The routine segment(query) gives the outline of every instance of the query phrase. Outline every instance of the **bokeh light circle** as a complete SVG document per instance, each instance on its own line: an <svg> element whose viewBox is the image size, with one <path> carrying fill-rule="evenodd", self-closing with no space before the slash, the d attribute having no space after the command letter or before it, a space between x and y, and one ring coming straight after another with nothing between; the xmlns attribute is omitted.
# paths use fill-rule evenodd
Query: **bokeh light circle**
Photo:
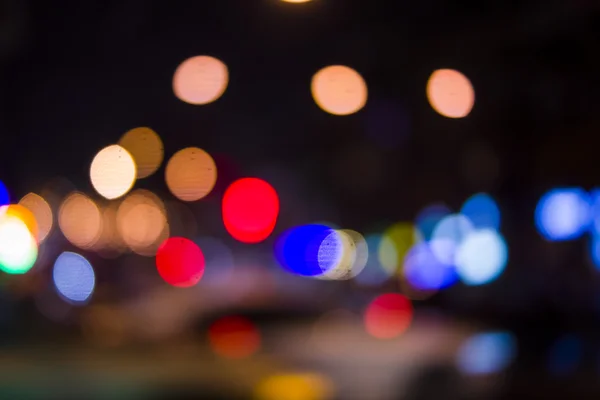
<svg viewBox="0 0 600 400"><path fill-rule="evenodd" d="M475 93L472 85L468 78L458 71L450 69L441 69L433 72L428 81L426 91L429 102L433 109L443 116L450 118L462 118L467 116L471 111L473 107L475 99Z"/></svg>
<svg viewBox="0 0 600 400"><path fill-rule="evenodd" d="M283 232L278 238L275 244L275 256L279 264L289 272L302 276L317 277L322 275L328 271L323 269L324 264L322 259L319 264L319 251L323 242L333 231L329 226L317 224L309 224L291 228Z"/></svg>
<svg viewBox="0 0 600 400"><path fill-rule="evenodd" d="M87 302L91 296L94 290L96 280L93 268L86 258L76 253L70 252L64 252L59 255L54 264L53 271L53 282L59 294L68 302L72 304L81 304Z"/></svg>
<svg viewBox="0 0 600 400"><path fill-rule="evenodd" d="M471 375L487 375L501 372L509 366L516 356L516 340L512 334L508 332L486 332L470 336L460 347L457 354L457 366L464 374Z"/></svg>
<svg viewBox="0 0 600 400"><path fill-rule="evenodd" d="M184 102L195 105L203 105L213 102L223 95L227 87L229 79L229 73L226 65L221 61L216 58L209 56L196 56L188 59L181 63L176 70L173 79L173 89L176 96Z"/></svg>
<svg viewBox="0 0 600 400"><path fill-rule="evenodd" d="M266 181L256 178L242 178L231 184L224 194L222 202L222 217L226 229L233 238L244 243L258 243L266 239L272 232L275 227L279 212L279 198L274 188Z"/></svg>
<svg viewBox="0 0 600 400"><path fill-rule="evenodd" d="M499 208L495 200L489 195L485 193L479 193L470 197L463 205L460 211L460 214L468 218L475 229L488 229L499 230L501 217Z"/></svg>
<svg viewBox="0 0 600 400"><path fill-rule="evenodd" d="M38 256L38 249L36 241L25 222L14 215L0 214L0 269L9 274L24 274L32 268Z"/></svg>
<svg viewBox="0 0 600 400"><path fill-rule="evenodd" d="M153 130L147 127L138 127L126 132L120 139L119 144L131 154L135 162L137 170L137 179L145 178L153 174L160 166L164 157L164 150L162 141L157 133Z"/></svg>
<svg viewBox="0 0 600 400"><path fill-rule="evenodd" d="M173 286L180 287L189 287L198 283L202 277L205 267L205 261L204 256L201 250L195 243L188 239L181 237L173 237L164 241L159 248L156 257L156 264L159 274L163 280Z"/></svg>
<svg viewBox="0 0 600 400"><path fill-rule="evenodd" d="M0 216L17 218L24 223L27 228L36 241L39 236L39 226L35 216L29 209L24 206L20 204L11 204L0 207Z"/></svg>
<svg viewBox="0 0 600 400"><path fill-rule="evenodd" d="M544 238L550 241L572 240L581 236L589 227L592 220L592 209L590 195L581 188L557 188L546 193L538 202L535 212L535 223L538 231Z"/></svg>
<svg viewBox="0 0 600 400"><path fill-rule="evenodd" d="M436 226L433 231L430 242L430 248L437 259L442 263L446 265L454 265L455 254L467 236L475 230L471 221L466 217L460 214L452 214L443 218Z"/></svg>
<svg viewBox="0 0 600 400"><path fill-rule="evenodd" d="M118 145L111 145L101 149L94 158L91 164L90 171L90 176L91 182L95 190L102 196L108 199L115 199L122 196L130 190L134 183L137 175L136 164L131 154L124 148Z"/></svg>
<svg viewBox="0 0 600 400"><path fill-rule="evenodd" d="M440 261L433 252L429 242L421 242L414 245L404 259L403 276L414 289L425 291L434 291L448 287L457 282L458 278L454 266L446 264Z"/></svg>
<svg viewBox="0 0 600 400"><path fill-rule="evenodd" d="M345 230L333 229L331 231L320 244L317 256L319 265L323 271L322 277L326 279L335 280L346 280L357 276L365 268L368 258L368 246L363 236L356 231L344 229Z"/></svg>
<svg viewBox="0 0 600 400"><path fill-rule="evenodd" d="M402 295L394 293L388 293L379 296L372 301L367 308L364 315L364 321L367 332L376 338L383 339L389 339L397 337L406 331L411 324L413 313L413 308L409 299Z"/></svg>
<svg viewBox="0 0 600 400"><path fill-rule="evenodd" d="M468 285L479 285L491 282L495 279L504 271L508 258L508 251L507 246L502 236L495 230L487 229L471 232L460 245L456 253L456 269L462 281Z"/></svg>
<svg viewBox="0 0 600 400"><path fill-rule="evenodd" d="M364 107L367 101L368 93L367 85L362 76L355 70L346 66L338 65L332 65L324 68L320 70L313 76L311 86L311 91L316 104L322 109L330 114L343 116L355 113Z"/></svg>
<svg viewBox="0 0 600 400"><path fill-rule="evenodd" d="M10 198L8 190L4 183L0 180L0 206L6 205L10 203Z"/></svg>
<svg viewBox="0 0 600 400"><path fill-rule="evenodd" d="M58 223L61 231L67 240L77 247L84 249L90 249L95 245L101 236L102 230L102 215L99 208L94 201L82 193L74 192L65 198L59 209Z"/></svg>
<svg viewBox="0 0 600 400"><path fill-rule="evenodd" d="M183 201L195 201L203 198L211 192L215 185L217 178L217 167L212 157L205 151L199 148L194 147L191 147L180 150L174 154L168 162L165 174L166 182L169 189L174 196Z"/></svg>
<svg viewBox="0 0 600 400"><path fill-rule="evenodd" d="M167 220L166 211L164 205L158 196L149 191L141 189L133 192L126 197L120 205L117 212L116 221L117 229L124 243L133 251L139 254L147 256L154 255L160 244L168 237L169 231Z"/></svg>
<svg viewBox="0 0 600 400"><path fill-rule="evenodd" d="M228 316L215 321L209 328L208 333L209 341L213 351L219 355L226 358L237 359L248 357L255 353L260 346L260 335L258 330L252 322L246 318L238 316Z"/></svg>
<svg viewBox="0 0 600 400"><path fill-rule="evenodd" d="M393 225L384 231L384 236L389 241L382 241L378 250L378 254L381 264L388 270L390 275L397 273L402 266L405 256L415 243L422 241L420 233L414 225L410 223L401 222ZM388 246L392 243L395 251L391 251L383 246Z"/></svg>
<svg viewBox="0 0 600 400"><path fill-rule="evenodd" d="M34 193L27 193L19 202L20 205L28 209L34 216L37 223L38 230L37 237L38 243L43 242L50 233L53 226L53 214L50 206L44 198Z"/></svg>

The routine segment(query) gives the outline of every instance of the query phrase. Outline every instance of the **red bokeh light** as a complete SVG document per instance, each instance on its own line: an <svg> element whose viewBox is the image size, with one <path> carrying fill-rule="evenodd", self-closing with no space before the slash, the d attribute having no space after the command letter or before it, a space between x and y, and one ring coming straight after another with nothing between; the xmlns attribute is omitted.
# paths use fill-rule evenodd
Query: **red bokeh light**
<svg viewBox="0 0 600 400"><path fill-rule="evenodd" d="M272 232L275 226L279 212L279 199L276 191L269 183L257 178L244 178L236 181L229 186L224 195L222 203L222 209L223 221L226 229L232 237L241 242L248 243L257 243L266 239Z"/></svg>
<svg viewBox="0 0 600 400"><path fill-rule="evenodd" d="M168 284L178 287L189 287L195 285L201 278L204 272L205 266L205 259L203 253L195 243L188 239L181 237L173 237L164 241L159 248L156 255L156 263L159 274Z"/></svg>
<svg viewBox="0 0 600 400"><path fill-rule="evenodd" d="M223 357L236 359L248 357L256 352L260 345L260 336L259 332L252 322L245 318L237 316L225 317L217 321L209 328L208 335L212 349L218 354Z"/></svg>
<svg viewBox="0 0 600 400"><path fill-rule="evenodd" d="M389 293L381 295L373 300L367 308L364 316L365 326L368 333L377 338L386 339L397 337L407 330L412 320L413 312L413 308L410 300L399 294Z"/></svg>

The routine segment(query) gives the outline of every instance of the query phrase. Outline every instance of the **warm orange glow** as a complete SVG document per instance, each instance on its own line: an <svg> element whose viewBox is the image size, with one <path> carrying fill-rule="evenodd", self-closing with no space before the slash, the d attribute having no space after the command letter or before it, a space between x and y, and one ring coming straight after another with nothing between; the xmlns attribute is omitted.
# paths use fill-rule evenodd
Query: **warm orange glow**
<svg viewBox="0 0 600 400"><path fill-rule="evenodd" d="M53 214L51 208L44 198L34 193L27 193L18 203L28 209L33 215L37 221L38 231L36 239L39 243L43 242L50 232L53 226Z"/></svg>
<svg viewBox="0 0 600 400"><path fill-rule="evenodd" d="M121 146L117 145L111 145L101 150L95 157L92 162L90 170L90 178L93 186L100 195L108 199L115 199L122 196L130 190L134 183L137 175L135 162L131 154Z"/></svg>
<svg viewBox="0 0 600 400"><path fill-rule="evenodd" d="M318 106L327 112L336 115L347 115L355 113L364 107L366 103L368 94L367 86L361 75L356 71L346 66L336 65L324 68L317 72L312 79L311 88L313 97Z"/></svg>
<svg viewBox="0 0 600 400"><path fill-rule="evenodd" d="M112 203L106 206L102 212L102 230L100 238L96 243L93 248L101 257L110 259L115 258L122 254L127 248L120 235L117 228L117 217L118 203Z"/></svg>
<svg viewBox="0 0 600 400"><path fill-rule="evenodd" d="M471 111L474 105L475 95L473 87L468 78L458 71L450 69L442 69L434 72L429 79L426 90L428 99L433 109L443 116L450 118L462 118L467 116Z"/></svg>
<svg viewBox="0 0 600 400"><path fill-rule="evenodd" d="M154 194L146 190L136 190L126 197L119 207L117 214L117 229L122 239L131 250L139 254L149 256L154 255L160 243L168 237L169 233L165 208L161 200Z"/></svg>
<svg viewBox="0 0 600 400"><path fill-rule="evenodd" d="M133 157L137 168L137 178L139 179L147 177L153 174L160 166L163 160L164 154L163 144L158 134L150 128L144 127L138 127L126 132L119 141L119 145L126 149Z"/></svg>
<svg viewBox="0 0 600 400"><path fill-rule="evenodd" d="M227 66L221 61L213 57L207 56L197 56L188 59L179 65L173 77L173 89L176 96L181 100L187 103L195 105L203 105L213 102L223 95L228 85L229 76Z"/></svg>
<svg viewBox="0 0 600 400"><path fill-rule="evenodd" d="M310 1L312 0L282 0L283 2L292 3L305 3Z"/></svg>
<svg viewBox="0 0 600 400"><path fill-rule="evenodd" d="M166 168L166 183L173 195L183 201L195 201L207 196L214 187L217 177L217 170L216 165L212 157L202 149L191 147L180 150L174 154L169 161Z"/></svg>
<svg viewBox="0 0 600 400"><path fill-rule="evenodd" d="M94 201L82 193L75 192L69 195L63 202L59 210L58 222L61 230L66 239L74 245L83 249L90 249L95 245L101 236L102 228L102 216L98 207Z"/></svg>
<svg viewBox="0 0 600 400"><path fill-rule="evenodd" d="M16 218L25 224L30 233L33 238L37 240L39 236L39 225L34 214L30 210L24 206L20 204L11 204L9 205L0 207L0 217L12 217Z"/></svg>

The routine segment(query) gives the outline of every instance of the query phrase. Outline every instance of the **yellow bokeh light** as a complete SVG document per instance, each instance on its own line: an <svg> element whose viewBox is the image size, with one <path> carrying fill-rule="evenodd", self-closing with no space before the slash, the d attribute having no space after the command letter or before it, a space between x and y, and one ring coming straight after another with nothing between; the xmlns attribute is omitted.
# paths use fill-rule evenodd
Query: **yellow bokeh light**
<svg viewBox="0 0 600 400"><path fill-rule="evenodd" d="M312 0L282 0L283 2L292 3L305 3L310 1Z"/></svg>
<svg viewBox="0 0 600 400"><path fill-rule="evenodd" d="M334 115L347 115L355 113L364 107L366 103L368 95L368 91L366 83L360 74L356 71L346 66L338 65L324 67L313 76L311 86L311 91L314 99L318 106L325 111Z"/></svg>
<svg viewBox="0 0 600 400"><path fill-rule="evenodd" d="M133 251L142 255L151 256L155 254L158 247L169 235L166 213L163 203L156 195L146 190L137 190L129 195L121 204L117 212L117 228L120 235L127 246Z"/></svg>
<svg viewBox="0 0 600 400"><path fill-rule="evenodd" d="M403 266L404 258L415 243L422 241L418 229L413 225L409 223L398 223L388 228L384 233L384 237L387 241L381 241L378 251L379 260L383 267L391 274L401 272L400 268ZM390 245L392 245L394 251L390 251Z"/></svg>
<svg viewBox="0 0 600 400"><path fill-rule="evenodd" d="M429 102L433 109L443 116L450 118L462 118L467 116L471 111L474 105L475 95L473 87L468 78L458 71L450 69L441 69L433 72L428 81L426 91Z"/></svg>
<svg viewBox="0 0 600 400"><path fill-rule="evenodd" d="M43 242L51 231L53 224L53 214L51 208L44 198L34 193L27 193L19 202L19 204L28 209L32 213L36 220L38 229L36 238L39 243Z"/></svg>
<svg viewBox="0 0 600 400"><path fill-rule="evenodd" d="M115 199L122 196L130 190L134 183L137 175L135 162L131 154L121 146L117 145L111 145L101 150L93 159L90 169L90 178L93 186L100 195L108 199Z"/></svg>
<svg viewBox="0 0 600 400"><path fill-rule="evenodd" d="M210 56L196 56L183 61L176 70L173 79L173 89L176 96L181 100L187 103L195 105L203 105L213 102L223 95L227 87L229 79L229 75L227 67L222 61Z"/></svg>
<svg viewBox="0 0 600 400"><path fill-rule="evenodd" d="M100 210L94 201L82 193L76 192L69 195L63 202L59 210L58 223L60 229L67 240L77 247L84 249L91 249L97 242L101 236L102 230L102 216Z"/></svg>
<svg viewBox="0 0 600 400"><path fill-rule="evenodd" d="M265 379L258 384L255 389L255 398L259 400L322 400L331 399L334 395L334 385L328 378L318 374L312 373L299 373L297 374L287 374L273 375Z"/></svg>
<svg viewBox="0 0 600 400"><path fill-rule="evenodd" d="M138 127L126 132L119 141L119 145L126 149L132 156L136 164L137 170L137 178L139 179L147 177L153 174L159 168L164 156L164 150L162 141L157 133L148 127Z"/></svg>
<svg viewBox="0 0 600 400"><path fill-rule="evenodd" d="M173 195L183 201L196 201L208 195L215 185L217 177L217 170L216 165L212 157L202 149L192 147L181 150L174 154L169 161L166 168L166 182L169 189Z"/></svg>

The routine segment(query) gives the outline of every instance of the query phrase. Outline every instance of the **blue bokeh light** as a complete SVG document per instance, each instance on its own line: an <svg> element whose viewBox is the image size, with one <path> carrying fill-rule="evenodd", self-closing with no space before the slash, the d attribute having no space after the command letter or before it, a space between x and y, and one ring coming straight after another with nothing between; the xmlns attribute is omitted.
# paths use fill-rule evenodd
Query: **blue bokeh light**
<svg viewBox="0 0 600 400"><path fill-rule="evenodd" d="M550 241L572 240L581 236L590 226L592 210L590 196L582 188L559 188L547 192L539 201L535 211L535 222L537 229L542 236Z"/></svg>
<svg viewBox="0 0 600 400"><path fill-rule="evenodd" d="M319 264L319 250L324 239L330 235L333 230L329 227L324 225L314 224L308 224L289 229L282 233L275 243L275 258L281 266L290 272L298 275L314 277L321 275L325 272Z"/></svg>
<svg viewBox="0 0 600 400"><path fill-rule="evenodd" d="M95 273L89 261L84 257L76 253L70 252L64 252L56 259L53 270L53 278L54 284L59 294L67 301L73 304L79 304L84 303L89 299L93 292L95 285Z"/></svg>
<svg viewBox="0 0 600 400"><path fill-rule="evenodd" d="M475 335L467 339L460 347L457 354L457 364L459 369L464 373L468 375L487 375L501 372L507 368L512 362L516 356L517 348L516 341L513 335L508 332L488 332Z"/></svg>
<svg viewBox="0 0 600 400"><path fill-rule="evenodd" d="M0 180L0 206L2 206L10 204L10 198L8 190L4 183Z"/></svg>
<svg viewBox="0 0 600 400"><path fill-rule="evenodd" d="M429 243L425 242L421 242L412 247L405 258L403 272L406 279L414 288L422 290L436 290L446 288L457 282L458 278L454 267L441 262L432 251Z"/></svg>
<svg viewBox="0 0 600 400"><path fill-rule="evenodd" d="M474 231L473 225L468 218L460 214L452 214L443 218L436 226L431 237L430 246L433 253L439 261L447 265L455 265L455 254L469 234Z"/></svg>
<svg viewBox="0 0 600 400"><path fill-rule="evenodd" d="M476 229L488 229L499 230L501 217L499 208L495 200L490 195L483 193L478 193L466 200L461 209L460 213L469 219Z"/></svg>
<svg viewBox="0 0 600 400"><path fill-rule="evenodd" d="M590 228L593 234L600 236L600 189L595 189L590 192L590 210L591 218L590 216L591 221Z"/></svg>
<svg viewBox="0 0 600 400"><path fill-rule="evenodd" d="M589 247L589 253L590 259L593 265L598 269L600 269L600 234L593 232L590 238Z"/></svg>

